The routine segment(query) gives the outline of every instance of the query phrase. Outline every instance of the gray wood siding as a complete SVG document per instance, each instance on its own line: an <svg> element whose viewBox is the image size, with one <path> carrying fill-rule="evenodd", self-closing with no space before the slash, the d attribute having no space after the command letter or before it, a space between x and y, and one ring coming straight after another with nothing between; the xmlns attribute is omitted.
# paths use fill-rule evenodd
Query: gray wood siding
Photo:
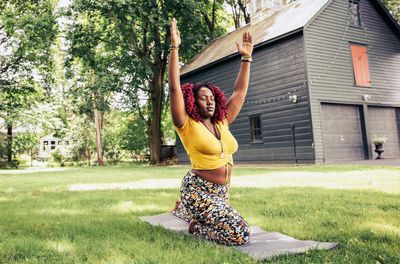
<svg viewBox="0 0 400 264"><path fill-rule="evenodd" d="M321 127L321 102L330 102L359 105L365 104L361 97L366 93L372 97L367 101L368 105L381 105L400 106L400 41L385 21L383 17L376 9L371 0L361 0L360 5L362 28L347 26L348 14L348 0L333 0L304 30L305 48L307 71L310 93L312 120L313 124L316 160L317 164L323 161L323 145ZM350 47L351 42L367 45L369 65L372 84L370 88L354 86L353 68Z"/></svg>
<svg viewBox="0 0 400 264"><path fill-rule="evenodd" d="M249 89L245 104L237 118L229 127L239 144L239 148L234 157L235 162L294 162L294 152L291 125L295 124L297 157L300 162L314 163L313 140L308 97L308 89L305 83L306 79L304 57L304 43L302 34L298 33L292 37L270 44L261 47L254 51ZM183 77L181 82L212 82L220 87L229 96L232 92L240 64L239 56ZM251 143L250 119L251 115L261 115L261 121L263 142L259 143ZM179 140L178 141L178 161L189 161ZM289 98L289 93L297 95L299 99L299 103L293 103Z"/></svg>

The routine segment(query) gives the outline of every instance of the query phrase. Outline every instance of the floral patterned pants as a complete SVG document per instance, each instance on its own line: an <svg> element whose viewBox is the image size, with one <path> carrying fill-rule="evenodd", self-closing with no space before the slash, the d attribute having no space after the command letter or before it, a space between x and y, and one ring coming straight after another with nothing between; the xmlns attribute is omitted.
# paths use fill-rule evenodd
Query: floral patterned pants
<svg viewBox="0 0 400 264"><path fill-rule="evenodd" d="M249 241L250 233L250 227L237 211L230 206L227 201L227 189L226 185L221 185L213 183L202 178L189 171L183 179L180 191L181 197L181 202L178 208L172 213L188 222L193 219L197 222L194 226L194 234L207 239L221 244L230 245L241 245L245 244Z"/></svg>

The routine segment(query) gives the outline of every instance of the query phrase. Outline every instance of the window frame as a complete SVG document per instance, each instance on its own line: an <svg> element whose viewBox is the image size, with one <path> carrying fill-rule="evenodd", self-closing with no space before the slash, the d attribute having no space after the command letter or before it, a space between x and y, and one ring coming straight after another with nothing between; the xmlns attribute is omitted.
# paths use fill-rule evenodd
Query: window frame
<svg viewBox="0 0 400 264"><path fill-rule="evenodd" d="M349 26L355 28L363 28L363 24L361 18L360 1L361 0L349 0L348 3L348 9L350 22L349 20ZM357 9L358 25L353 23L354 22L352 18L353 18L352 14L353 15L351 7L352 4L356 4L357 5Z"/></svg>
<svg viewBox="0 0 400 264"><path fill-rule="evenodd" d="M261 114L255 114L247 116L249 117L250 133L250 143L252 144L256 144L263 143L263 131L262 127ZM259 126L260 134L259 132L260 138L258 139L259 138L255 139L254 137L255 133L253 133L253 121L251 121L258 117L259 122ZM256 131L255 129L254 131Z"/></svg>
<svg viewBox="0 0 400 264"><path fill-rule="evenodd" d="M372 83L371 70L369 58L368 53L368 45L366 44L353 42L349 42L349 48L350 52L351 64L353 72L352 71L353 77L353 87L368 88L372 88ZM369 86L357 84L356 74L355 69L353 57L353 52L352 47L354 46L358 46L365 47L367 56L366 59L367 63L369 80Z"/></svg>

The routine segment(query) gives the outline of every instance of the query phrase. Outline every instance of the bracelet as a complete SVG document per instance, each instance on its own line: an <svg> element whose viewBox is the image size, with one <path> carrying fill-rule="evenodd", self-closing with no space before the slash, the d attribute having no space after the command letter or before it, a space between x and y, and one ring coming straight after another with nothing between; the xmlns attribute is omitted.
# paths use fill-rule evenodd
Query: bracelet
<svg viewBox="0 0 400 264"><path fill-rule="evenodd" d="M170 51L177 50L178 52L179 48L175 47L172 47L169 49Z"/></svg>
<svg viewBox="0 0 400 264"><path fill-rule="evenodd" d="M241 59L242 62L252 62L252 57L250 56L242 56Z"/></svg>
<svg viewBox="0 0 400 264"><path fill-rule="evenodd" d="M248 59L242 59L241 62L252 62L252 59L250 58Z"/></svg>
<svg viewBox="0 0 400 264"><path fill-rule="evenodd" d="M170 49L179 49L179 46L176 46L171 44L170 47Z"/></svg>

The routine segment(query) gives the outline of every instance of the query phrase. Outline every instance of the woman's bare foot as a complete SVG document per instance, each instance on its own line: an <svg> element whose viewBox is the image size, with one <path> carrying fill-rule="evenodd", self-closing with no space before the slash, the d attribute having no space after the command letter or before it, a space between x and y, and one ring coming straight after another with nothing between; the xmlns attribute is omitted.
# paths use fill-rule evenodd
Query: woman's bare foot
<svg viewBox="0 0 400 264"><path fill-rule="evenodd" d="M176 211L178 208L181 202L179 201L181 200L176 200L175 204L175 208L171 211Z"/></svg>
<svg viewBox="0 0 400 264"><path fill-rule="evenodd" d="M197 221L193 219L194 220L191 220L189 224L188 231L190 234L193 234L194 230L194 227L196 223L197 225Z"/></svg>

